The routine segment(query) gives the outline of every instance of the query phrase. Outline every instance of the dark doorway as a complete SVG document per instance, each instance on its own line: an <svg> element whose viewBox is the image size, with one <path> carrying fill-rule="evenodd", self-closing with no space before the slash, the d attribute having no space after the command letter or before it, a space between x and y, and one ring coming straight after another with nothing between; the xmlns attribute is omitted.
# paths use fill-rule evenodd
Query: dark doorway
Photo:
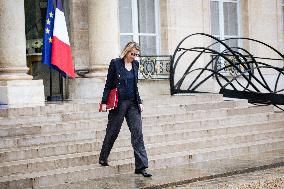
<svg viewBox="0 0 284 189"><path fill-rule="evenodd" d="M38 80L42 79L44 87L45 99L48 100L52 99L55 100L59 100L63 98L66 99L67 97L66 84L67 80L61 77L57 71L51 69L45 64L41 64L43 36L45 24L45 20L47 7L47 0L24 0L25 12L25 23L26 43L26 47L27 65L29 69L29 74L32 75L34 80Z"/></svg>

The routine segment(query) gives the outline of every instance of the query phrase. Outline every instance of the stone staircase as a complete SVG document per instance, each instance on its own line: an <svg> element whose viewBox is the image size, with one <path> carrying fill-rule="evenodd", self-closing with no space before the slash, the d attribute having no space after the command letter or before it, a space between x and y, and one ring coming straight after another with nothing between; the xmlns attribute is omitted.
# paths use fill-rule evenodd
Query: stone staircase
<svg viewBox="0 0 284 189"><path fill-rule="evenodd" d="M125 174L133 174L134 168L134 160L130 140L130 134L125 122L109 158L110 167L101 167L97 162L105 132L108 114L97 112L98 102L85 101L75 101L60 104L49 104L41 107L0 109L0 188L56 188L69 184L114 177ZM273 163L284 162L284 113L275 113L272 106L249 106L246 100L224 100L220 94L197 94L188 96L165 96L158 99L148 99L144 101L145 110L142 115L144 139L149 159L149 166L152 171L163 170L186 165L204 165L216 161L227 161L235 157L240 157L244 158L253 157L257 159L258 155L272 152L279 155L274 159Z"/></svg>

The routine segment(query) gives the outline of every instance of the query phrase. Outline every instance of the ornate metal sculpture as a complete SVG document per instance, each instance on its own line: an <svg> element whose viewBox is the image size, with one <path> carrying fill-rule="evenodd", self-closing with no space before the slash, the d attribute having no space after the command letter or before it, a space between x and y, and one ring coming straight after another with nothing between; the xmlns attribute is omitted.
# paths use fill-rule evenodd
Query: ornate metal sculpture
<svg viewBox="0 0 284 189"><path fill-rule="evenodd" d="M203 33L196 33L186 37L179 43L174 52L170 68L170 76L171 94L195 92L209 92L200 90L203 84L213 79L220 87L219 93L220 93L227 97L240 98L248 99L250 103L272 104L283 110L278 105L284 105L284 88L283 84L284 78L284 67L283 65L284 55L266 43L250 38L228 38L224 40L221 40L211 35ZM227 45L237 41L240 43L250 43L250 45L260 45L262 49L268 50L275 55L276 58L268 58L257 56L245 49L240 47L231 47ZM190 40L195 37L199 37L199 42L201 38L209 41L213 41L213 43L206 47L188 47L188 44L192 44ZM178 70L179 76L177 76L177 69L179 64L187 65L184 72L180 74L181 69ZM208 61L203 67L197 67L201 64L200 59L203 63L207 57ZM282 67L273 66L267 62L272 62L274 61ZM282 86L279 86L279 81L282 81ZM223 49L221 53L219 49ZM266 76L270 76L269 80ZM270 83L273 79L273 84ZM268 72L270 74L263 74Z"/></svg>

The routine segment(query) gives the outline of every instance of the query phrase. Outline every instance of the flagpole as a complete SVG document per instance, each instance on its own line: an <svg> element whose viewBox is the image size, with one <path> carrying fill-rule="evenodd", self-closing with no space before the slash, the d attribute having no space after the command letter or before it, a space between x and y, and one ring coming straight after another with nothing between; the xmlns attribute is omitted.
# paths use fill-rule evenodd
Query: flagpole
<svg viewBox="0 0 284 189"><path fill-rule="evenodd" d="M49 67L50 73L50 94L49 99L46 100L51 101L53 100L52 95L52 71L51 67Z"/></svg>
<svg viewBox="0 0 284 189"><path fill-rule="evenodd" d="M61 101L64 101L63 86L63 75L62 77L61 73L59 73L59 79L60 91L61 97Z"/></svg>

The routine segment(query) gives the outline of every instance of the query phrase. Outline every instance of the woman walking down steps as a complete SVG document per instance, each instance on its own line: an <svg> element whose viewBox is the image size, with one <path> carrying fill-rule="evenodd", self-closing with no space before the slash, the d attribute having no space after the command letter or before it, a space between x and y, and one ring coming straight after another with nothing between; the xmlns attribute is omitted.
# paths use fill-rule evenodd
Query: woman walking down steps
<svg viewBox="0 0 284 189"><path fill-rule="evenodd" d="M115 141L117 138L121 128L125 116L131 135L131 141L134 152L135 164L135 174L140 174L146 177L151 177L152 175L146 172L148 165L148 161L147 154L145 149L142 131L142 124L141 113L144 108L139 93L137 85L138 79L138 73L139 63L135 59L139 54L140 48L138 44L134 42L129 42L122 51L121 58L113 59L110 63L107 76L107 80L105 86L102 99L102 111L107 111L106 103L109 92L114 88L118 88L118 106L114 109L110 110L108 116L108 122L106 130L106 134L103 143L99 159L99 163L103 166L109 166L108 161L108 157Z"/></svg>

